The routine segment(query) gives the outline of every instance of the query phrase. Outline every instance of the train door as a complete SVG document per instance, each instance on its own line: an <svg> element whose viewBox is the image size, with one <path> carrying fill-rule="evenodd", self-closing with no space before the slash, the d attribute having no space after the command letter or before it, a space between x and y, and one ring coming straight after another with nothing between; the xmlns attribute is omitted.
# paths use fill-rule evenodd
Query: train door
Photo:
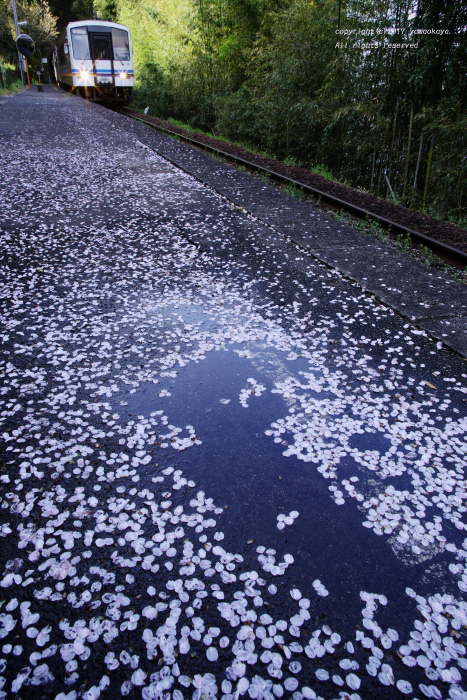
<svg viewBox="0 0 467 700"><path fill-rule="evenodd" d="M114 86L112 45L110 33L97 32L93 33L89 32L90 41L93 63L93 67L97 86Z"/></svg>

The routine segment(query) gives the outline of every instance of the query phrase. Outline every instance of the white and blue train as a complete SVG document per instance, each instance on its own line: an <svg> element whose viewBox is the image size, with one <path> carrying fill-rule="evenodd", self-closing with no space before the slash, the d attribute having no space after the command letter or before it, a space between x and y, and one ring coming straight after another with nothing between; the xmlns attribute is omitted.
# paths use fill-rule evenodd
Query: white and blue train
<svg viewBox="0 0 467 700"><path fill-rule="evenodd" d="M99 101L128 103L132 100L134 83L133 58L130 33L127 27L116 23L94 19L69 23L65 31L60 38L53 52L53 64L56 82L62 87L76 92L89 99Z"/></svg>

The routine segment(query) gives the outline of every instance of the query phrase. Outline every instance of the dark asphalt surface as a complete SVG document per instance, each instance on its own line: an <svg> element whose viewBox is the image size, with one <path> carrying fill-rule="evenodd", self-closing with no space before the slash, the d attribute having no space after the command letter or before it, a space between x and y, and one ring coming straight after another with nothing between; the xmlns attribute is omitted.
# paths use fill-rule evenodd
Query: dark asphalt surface
<svg viewBox="0 0 467 700"><path fill-rule="evenodd" d="M399 279L415 279L396 255L377 243L377 262L366 263L359 233L349 247L345 226L282 195L246 175L128 119L49 87L44 93L26 92L0 101L1 235L0 484L2 499L0 566L0 698L111 698L295 698L465 698L467 602L466 478L467 374L465 360L425 334L422 324L450 322L449 304L465 302L443 278L424 288L427 272L420 265L418 295L409 302L416 327L372 295L373 281L387 285L387 301L400 299ZM339 273L318 260L333 257L354 267ZM349 278L358 267L368 280L368 290ZM315 216L306 236L300 217ZM313 256L291 241L300 235Z"/></svg>

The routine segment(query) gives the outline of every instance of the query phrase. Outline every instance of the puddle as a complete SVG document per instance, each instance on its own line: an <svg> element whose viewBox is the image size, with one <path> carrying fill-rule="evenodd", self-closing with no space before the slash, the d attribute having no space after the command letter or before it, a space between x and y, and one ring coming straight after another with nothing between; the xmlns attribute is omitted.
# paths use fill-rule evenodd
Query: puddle
<svg viewBox="0 0 467 700"><path fill-rule="evenodd" d="M178 462L183 465L184 475L195 480L198 487L207 491L224 510L219 522L231 551L249 544L252 557L257 544L273 548L280 554L291 551L298 566L294 568L294 580L305 589L319 576L325 581L332 598L332 609L322 600L318 609L334 620L354 620L361 610L361 602L354 592L364 590L390 591L391 598L398 600L398 614L411 620L412 602L405 594L405 587L416 586L421 593L420 580L428 585L429 577L423 573L435 563L407 561L395 554L386 538L378 538L362 526L363 517L356 503L347 500L344 506L336 506L328 491L329 482L316 471L316 467L282 455L286 445L274 443L264 432L289 407L283 397L271 392L276 378L299 378L298 373L285 375L284 353L248 344L248 359L237 354L240 346L209 351L203 360L178 369L175 376L162 380L160 385L149 385L130 397L125 411L132 415L164 411L170 425L179 426L186 435L185 426L193 426L202 445L180 453ZM387 448L390 442L386 438L364 433L351 441L361 449ZM249 395L247 409L240 404L239 395L252 378L267 388L260 396ZM300 512L293 525L277 530L277 516L294 510ZM162 385L170 392L170 396L159 396ZM173 455L174 450L166 450L163 456ZM354 466L348 477L359 472Z"/></svg>

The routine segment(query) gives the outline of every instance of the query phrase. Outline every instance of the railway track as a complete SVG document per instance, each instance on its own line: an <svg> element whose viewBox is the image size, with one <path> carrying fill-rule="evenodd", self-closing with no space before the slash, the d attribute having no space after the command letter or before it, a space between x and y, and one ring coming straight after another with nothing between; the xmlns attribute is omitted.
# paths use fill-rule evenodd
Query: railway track
<svg viewBox="0 0 467 700"><path fill-rule="evenodd" d="M358 219L376 223L380 226L394 235L409 236L412 244L416 246L424 246L430 250L444 262L463 271L467 266L467 253L420 232L367 209L358 206L308 184L253 162L253 161L228 152L215 145L205 143L184 134L179 130L175 131L139 116L127 109L123 108L118 111L135 120L176 138L221 157L228 161L236 163L250 170L264 174L276 182L283 184L288 184L301 189L305 193L320 201L326 202L333 211L345 212Z"/></svg>

